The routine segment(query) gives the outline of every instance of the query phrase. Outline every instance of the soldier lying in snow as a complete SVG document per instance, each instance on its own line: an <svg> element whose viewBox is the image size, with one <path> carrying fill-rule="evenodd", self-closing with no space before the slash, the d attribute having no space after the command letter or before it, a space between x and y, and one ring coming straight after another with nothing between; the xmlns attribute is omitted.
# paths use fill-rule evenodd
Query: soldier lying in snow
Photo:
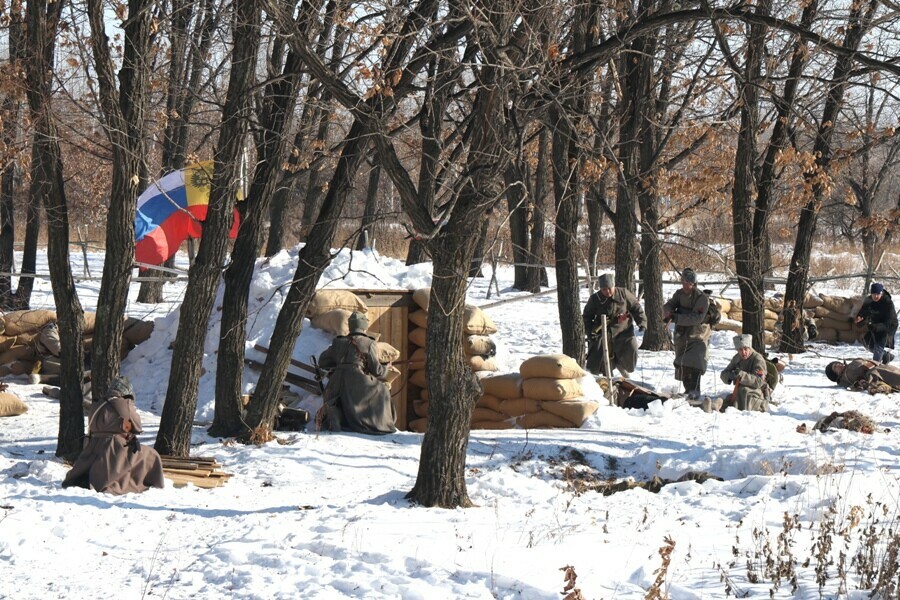
<svg viewBox="0 0 900 600"><path fill-rule="evenodd" d="M870 394L883 393L891 393L900 390L900 368L890 365L884 365L872 360L857 359L846 363L842 361L835 361L828 364L825 369L826 376L832 381L843 387L869 391Z"/></svg>

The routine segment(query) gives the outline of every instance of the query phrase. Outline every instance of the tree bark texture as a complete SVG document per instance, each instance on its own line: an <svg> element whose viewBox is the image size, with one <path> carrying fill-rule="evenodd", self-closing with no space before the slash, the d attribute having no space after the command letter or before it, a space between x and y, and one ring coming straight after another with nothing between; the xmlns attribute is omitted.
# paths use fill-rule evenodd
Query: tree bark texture
<svg viewBox="0 0 900 600"><path fill-rule="evenodd" d="M247 199L243 202L242 221L231 255L231 262L224 275L225 284L216 378L215 418L209 432L213 436L230 437L246 434L249 430L243 420L241 402L249 291L255 264L263 242L265 219L270 213L270 204L280 177L281 169L286 153L288 136L298 92L302 63L295 53L289 53L280 74L273 72L272 83L265 88L262 113L258 120L262 129L260 142L257 146L257 163L253 180ZM272 56L270 63L277 64L281 63Z"/></svg>
<svg viewBox="0 0 900 600"><path fill-rule="evenodd" d="M832 139L839 116L850 77L856 65L853 57L849 55L838 55L813 147L818 175L812 183L812 196L801 211L798 223L798 231L789 267L784 303L786 307L795 307L795 310L785 311L783 318L783 329L780 347L781 352L801 353L805 351L802 336L802 308L807 290L809 263L820 209L831 189L822 177L827 178L833 155ZM865 33L870 27L877 0L866 3L861 2L852 4L842 48L853 52L857 50Z"/></svg>
<svg viewBox="0 0 900 600"><path fill-rule="evenodd" d="M48 217L48 262L56 307L61 346L60 353L61 379L60 413L56 455L73 461L80 452L84 431L83 400L81 383L83 378L83 312L74 284L68 255L69 225L58 133L51 109L51 80L56 33L63 3L31 0L26 8L28 49L26 64L28 90L27 94L34 131L32 143L32 180L30 190L30 202L36 206L45 205Z"/></svg>
<svg viewBox="0 0 900 600"><path fill-rule="evenodd" d="M12 273L14 268L14 246L15 240L14 217L14 204L17 172L20 167L17 160L10 156L7 164L0 175L0 273ZM3 120L1 133L3 142L8 151L18 145L18 133L21 127L21 89L11 81L7 81L8 87L2 105ZM22 58L24 41L23 37L22 10L21 2L15 0L9 8L8 37L8 61L6 68L13 73L17 73ZM12 307L11 276L0 274L0 307L7 310Z"/></svg>
<svg viewBox="0 0 900 600"><path fill-rule="evenodd" d="M371 247L375 236L375 227L378 217L378 196L381 168L379 164L374 164L370 172L367 185L365 205L359 234L356 245L356 250L363 250Z"/></svg>
<svg viewBox="0 0 900 600"><path fill-rule="evenodd" d="M121 340L124 327L124 316L131 279L134 254L134 226L137 198L142 186L142 174L146 174L144 138L149 72L150 67L145 61L150 58L151 27L153 16L149 0L128 0L128 16L125 26L124 53L118 74L119 88L115 86L114 66L110 53L111 45L105 30L103 3L99 0L87 0L91 31L90 42L93 50L101 110L107 135L112 147L112 179L106 229L106 250L102 280L97 302L97 313L92 349L92 394L102 399L111 380L119 374Z"/></svg>
<svg viewBox="0 0 900 600"><path fill-rule="evenodd" d="M237 191L237 172L252 108L251 89L256 81L254 72L259 41L260 8L256 0L240 0L234 3L232 62L218 145L215 154L207 217L197 256L189 272L189 280L181 310L166 397L155 447L162 454L188 457L194 416L197 406L200 371L209 318L218 288L233 216L233 208Z"/></svg>

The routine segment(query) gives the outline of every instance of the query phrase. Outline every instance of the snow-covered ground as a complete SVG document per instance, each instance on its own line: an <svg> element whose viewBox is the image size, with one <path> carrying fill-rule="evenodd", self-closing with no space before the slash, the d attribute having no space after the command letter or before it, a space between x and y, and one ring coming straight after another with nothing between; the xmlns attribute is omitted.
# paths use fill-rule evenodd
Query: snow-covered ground
<svg viewBox="0 0 900 600"><path fill-rule="evenodd" d="M192 453L215 457L234 477L219 489L169 488L118 497L59 487L67 468L54 454L59 406L35 386L13 380L10 387L31 406L25 415L0 420L0 598L438 598L562 598L568 566L585 598L722 598L726 597L869 598L858 586L857 568L851 562L861 545L887 526L897 527L900 412L896 398L838 389L823 376L823 368L831 359L866 356L862 347L813 345L813 352L792 357L770 413L705 413L676 400L641 411L602 406L580 429L476 431L469 438L466 484L476 508L453 510L420 508L403 499L415 482L422 435L406 432L377 438L345 433L279 433L278 441L256 448L208 438L203 425L212 419L219 311L212 312ZM164 399L183 284L169 284L164 306L129 304L129 315L155 319L154 335L131 353L122 366L136 388L145 428L142 443L153 444ZM471 283L469 301L483 306L500 329L495 336L502 370L514 371L526 356L561 351L555 294L490 306L487 277ZM320 282L334 287L413 288L430 284L430 265L407 268L402 262L365 253L342 252ZM267 342L295 267L296 249L259 262L252 289L248 344ZM675 479L689 471L708 471L724 480L670 484L656 494L636 488L611 495L576 490L574 480ZM850 409L860 409L889 431L868 435L846 431L798 433L824 415ZM674 391L672 352L641 353L635 378L661 390ZM704 393L725 394L717 375L733 354L730 332L714 333ZM294 355L303 360L327 347L329 336L305 326ZM511 290L511 268L497 273L502 300L524 295ZM48 282L38 281L33 306L53 306ZM86 309L94 309L99 281L79 286ZM872 563L885 564L884 547L874 545ZM874 535L864 533L872 518L878 519ZM246 370L248 392L257 374ZM99 275L101 255L90 267Z"/></svg>

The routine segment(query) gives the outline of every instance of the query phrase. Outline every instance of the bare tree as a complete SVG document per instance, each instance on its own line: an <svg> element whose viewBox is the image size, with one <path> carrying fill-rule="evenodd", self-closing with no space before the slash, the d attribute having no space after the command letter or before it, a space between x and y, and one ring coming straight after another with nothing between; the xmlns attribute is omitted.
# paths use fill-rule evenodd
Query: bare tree
<svg viewBox="0 0 900 600"><path fill-rule="evenodd" d="M103 398L110 380L119 374L121 341L124 327L124 315L131 278L134 253L134 226L137 196L147 181L145 138L146 106L147 102L152 20L152 0L128 0L128 12L124 24L125 37L122 64L118 74L120 86L116 89L113 62L110 52L111 44L105 30L104 7L101 0L86 0L91 29L90 40L94 58L103 123L112 148L113 165L106 233L106 252L102 280L97 303L97 315L92 347L92 389L95 397Z"/></svg>
<svg viewBox="0 0 900 600"><path fill-rule="evenodd" d="M65 3L30 0L26 7L27 45L25 64L27 76L27 94L34 131L32 143L32 172L29 201L36 206L45 205L48 217L48 260L60 334L61 389L59 427L56 455L72 460L80 453L84 429L82 402L83 359L83 310L74 285L68 254L69 224L58 133L51 105L51 86L55 43L61 12Z"/></svg>

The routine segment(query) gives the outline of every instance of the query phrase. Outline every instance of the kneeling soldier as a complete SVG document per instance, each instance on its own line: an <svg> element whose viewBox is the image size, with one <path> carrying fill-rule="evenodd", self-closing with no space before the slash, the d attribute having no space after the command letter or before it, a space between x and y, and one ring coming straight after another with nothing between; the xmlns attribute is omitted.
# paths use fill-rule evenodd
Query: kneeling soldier
<svg viewBox="0 0 900 600"><path fill-rule="evenodd" d="M740 410L756 410L766 412L768 408L769 389L766 381L767 369L764 357L752 348L752 336L748 334L734 336L733 341L737 353L720 375L722 381L729 385L734 384L734 390L729 399L725 401L725 406L734 406Z"/></svg>

